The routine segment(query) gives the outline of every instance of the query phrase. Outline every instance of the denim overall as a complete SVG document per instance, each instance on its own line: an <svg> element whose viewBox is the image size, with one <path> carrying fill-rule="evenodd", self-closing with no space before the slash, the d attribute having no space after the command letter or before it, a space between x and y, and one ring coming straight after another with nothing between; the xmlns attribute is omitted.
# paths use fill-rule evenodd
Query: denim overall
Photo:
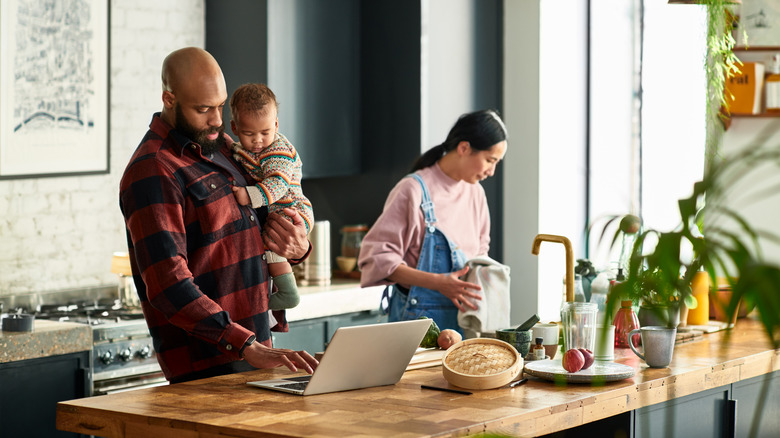
<svg viewBox="0 0 780 438"><path fill-rule="evenodd" d="M389 321L396 321L417 319L421 316L432 318L441 329L450 328L462 333L462 329L458 326L457 319L458 309L449 298L437 291L420 287L414 285L406 294L404 289L395 284L393 292L389 299ZM420 176L416 174L410 174L422 185L422 201L421 205L426 223L426 231L418 263L416 268L421 271L432 273L448 273L462 269L466 262L465 254L435 226L436 221L433 202L431 201L427 187ZM389 288L385 290L385 300Z"/></svg>

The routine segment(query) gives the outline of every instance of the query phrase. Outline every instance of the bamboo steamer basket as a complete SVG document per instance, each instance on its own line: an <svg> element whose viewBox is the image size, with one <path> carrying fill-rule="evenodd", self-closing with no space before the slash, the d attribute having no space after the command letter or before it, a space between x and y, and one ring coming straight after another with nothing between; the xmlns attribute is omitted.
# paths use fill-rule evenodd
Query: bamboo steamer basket
<svg viewBox="0 0 780 438"><path fill-rule="evenodd" d="M489 338L472 338L460 342L452 346L446 351L442 361L443 376L450 384L467 389L491 389L500 387L507 384L513 380L521 373L523 366L523 359L514 347L505 341Z"/></svg>

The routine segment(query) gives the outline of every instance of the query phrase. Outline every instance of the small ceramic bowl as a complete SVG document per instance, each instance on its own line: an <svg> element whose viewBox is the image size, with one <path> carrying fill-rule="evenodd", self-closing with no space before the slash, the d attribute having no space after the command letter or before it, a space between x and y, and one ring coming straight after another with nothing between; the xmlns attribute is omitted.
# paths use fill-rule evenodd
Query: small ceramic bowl
<svg viewBox="0 0 780 438"><path fill-rule="evenodd" d="M339 268L342 272L349 272L353 271L355 267L357 262L357 258L351 257L337 256L336 261Z"/></svg>
<svg viewBox="0 0 780 438"><path fill-rule="evenodd" d="M510 329L500 329L496 331L496 338L506 342L515 347L521 357L525 357L528 354L532 340L532 330L520 331L516 331L512 328Z"/></svg>
<svg viewBox="0 0 780 438"><path fill-rule="evenodd" d="M559 345L557 344L553 344L551 345L543 345L544 348L546 352L546 355L550 357L550 358L554 358L558 351Z"/></svg>

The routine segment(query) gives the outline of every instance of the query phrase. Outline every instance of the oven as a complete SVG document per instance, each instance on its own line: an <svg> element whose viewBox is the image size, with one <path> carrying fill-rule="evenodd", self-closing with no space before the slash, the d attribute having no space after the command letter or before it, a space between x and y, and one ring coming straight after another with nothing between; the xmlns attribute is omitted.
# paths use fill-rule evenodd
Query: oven
<svg viewBox="0 0 780 438"><path fill-rule="evenodd" d="M93 369L93 395L110 394L130 390L164 385L168 384L157 361L146 323L143 318L133 320L122 320L93 326L93 355L92 359Z"/></svg>
<svg viewBox="0 0 780 438"><path fill-rule="evenodd" d="M90 395L102 395L168 384L157 361L152 340L140 308L130 308L123 306L119 300L108 299L89 302L41 305L35 313L36 318L88 324L92 328L93 344L91 359L92 390Z"/></svg>

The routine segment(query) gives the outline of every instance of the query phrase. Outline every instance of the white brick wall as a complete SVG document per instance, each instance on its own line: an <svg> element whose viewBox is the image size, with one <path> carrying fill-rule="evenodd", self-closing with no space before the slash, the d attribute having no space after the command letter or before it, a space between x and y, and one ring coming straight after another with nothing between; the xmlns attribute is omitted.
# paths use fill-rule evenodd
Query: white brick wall
<svg viewBox="0 0 780 438"><path fill-rule="evenodd" d="M204 0L112 0L110 40L111 59L110 174L106 175L0 181L0 297L7 295L116 284L118 279L109 272L112 252L126 250L124 223L118 207L118 184L127 161L146 131L153 112L161 110L160 68L165 55L180 47L205 45Z"/></svg>

